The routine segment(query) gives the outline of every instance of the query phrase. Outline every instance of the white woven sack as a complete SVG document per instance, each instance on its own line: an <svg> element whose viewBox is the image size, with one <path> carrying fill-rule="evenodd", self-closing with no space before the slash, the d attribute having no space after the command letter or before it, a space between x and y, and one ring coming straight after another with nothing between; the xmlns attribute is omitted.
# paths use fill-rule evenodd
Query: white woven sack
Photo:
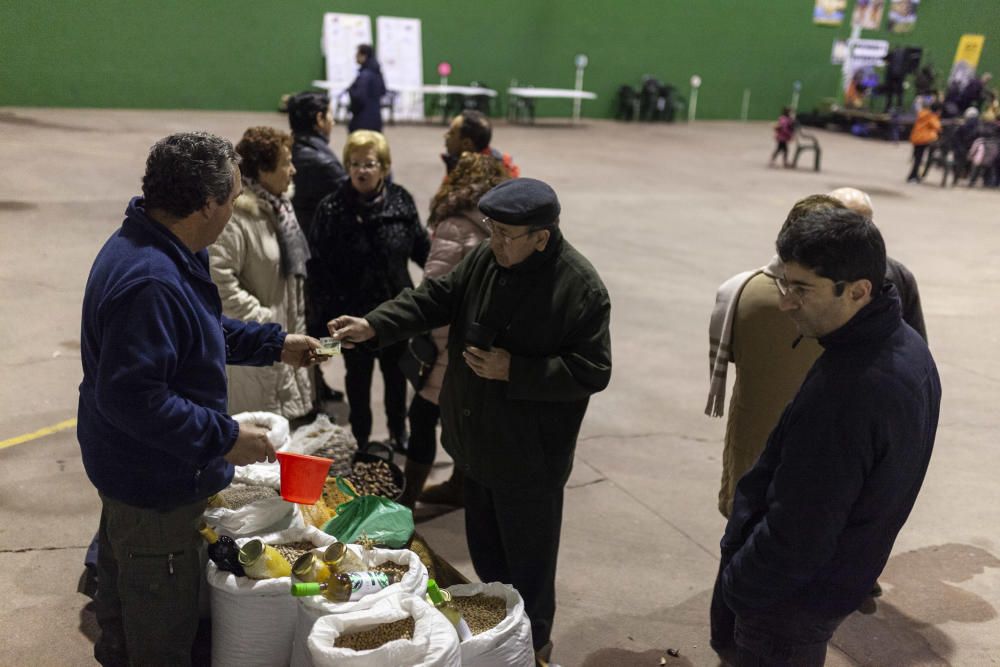
<svg viewBox="0 0 1000 667"><path fill-rule="evenodd" d="M365 610L324 616L316 621L306 644L315 667L379 667L390 666L439 667L459 667L461 663L458 635L449 620L418 596L399 595L379 600ZM362 651L334 647L335 640L342 635L364 631L381 624L398 621L412 616L415 625L412 639L394 640L374 649Z"/></svg>
<svg viewBox="0 0 1000 667"><path fill-rule="evenodd" d="M207 523L221 533L234 537L258 536L263 533L270 533L305 527L305 522L297 505L278 496L255 501L235 510L226 508L209 508L203 513Z"/></svg>
<svg viewBox="0 0 1000 667"><path fill-rule="evenodd" d="M414 551L406 550L374 549L373 565L377 565L388 561L407 566L408 570L400 582L391 585L379 592L373 593L353 602L334 603L321 596L300 598L296 615L295 636L293 644L291 662L292 667L313 667L307 646L308 636L317 620L325 615L347 613L369 608L380 600L398 596L413 595L421 597L426 593L428 577L427 569ZM349 545L356 553L361 554L361 548L355 545Z"/></svg>
<svg viewBox="0 0 1000 667"><path fill-rule="evenodd" d="M290 658L296 623L296 600L290 595L291 577L256 580L221 571L210 561L207 567L212 623L212 667L239 667L287 665ZM273 544L301 541L308 541L323 549L337 540L312 526L272 534L262 538L266 543ZM241 546L252 538L239 538L235 541Z"/></svg>
<svg viewBox="0 0 1000 667"><path fill-rule="evenodd" d="M461 643L462 667L533 667L535 663L531 626L520 594L511 586L497 582L485 584L481 583L459 584L447 588L453 597L464 597L480 594L502 598L506 601L507 615L498 625L493 628L470 638Z"/></svg>
<svg viewBox="0 0 1000 667"><path fill-rule="evenodd" d="M268 412L245 412L232 416L241 426L245 424L266 424L268 428L268 438L276 451L284 451L291 445L290 428L287 419L279 415ZM254 485L267 486L276 490L280 490L280 465L276 462L270 463L264 462L235 467L233 482Z"/></svg>

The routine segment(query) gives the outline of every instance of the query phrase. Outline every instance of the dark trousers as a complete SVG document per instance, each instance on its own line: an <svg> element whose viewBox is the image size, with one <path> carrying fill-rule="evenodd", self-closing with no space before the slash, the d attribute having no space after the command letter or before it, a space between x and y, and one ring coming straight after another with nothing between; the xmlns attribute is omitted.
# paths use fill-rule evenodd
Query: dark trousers
<svg viewBox="0 0 1000 667"><path fill-rule="evenodd" d="M371 384L375 361L378 360L384 386L384 399L389 435L400 438L406 434L406 381L398 363L407 343L403 342L375 350L362 346L342 350L346 369L345 387L349 405L349 420L352 432L360 448L367 444L372 430L373 419L370 404Z"/></svg>
<svg viewBox="0 0 1000 667"><path fill-rule="evenodd" d="M730 558L725 555L721 560L710 607L711 645L718 651L735 647L737 658L736 667L822 667L825 661L827 645L843 618L819 618L805 611L784 610L777 612L736 615L727 606L722 595L721 575Z"/></svg>
<svg viewBox="0 0 1000 667"><path fill-rule="evenodd" d="M781 153L783 164L788 164L788 141L778 141L776 148L774 152L771 157L772 163L777 157Z"/></svg>
<svg viewBox="0 0 1000 667"><path fill-rule="evenodd" d="M915 179L919 181L920 177L919 172L923 159L925 153L929 145L913 145L913 166L907 180Z"/></svg>
<svg viewBox="0 0 1000 667"><path fill-rule="evenodd" d="M94 648L95 659L103 665L190 665L192 648L199 622L198 600L203 571L200 551L201 539L196 529L206 504L202 501L164 512L134 507L102 496L102 509L98 537L98 588L95 609L101 634Z"/></svg>
<svg viewBox="0 0 1000 667"><path fill-rule="evenodd" d="M408 414L410 433L407 455L408 459L418 464L431 465L435 461L437 438L437 427L440 417L440 409L438 405L416 394L411 402Z"/></svg>
<svg viewBox="0 0 1000 667"><path fill-rule="evenodd" d="M555 610L555 578L562 519L563 488L547 492L499 491L487 488L465 476L464 491L466 528L469 551L477 575L483 583L497 581L514 586L522 597L531 623L534 649L538 650L549 642Z"/></svg>

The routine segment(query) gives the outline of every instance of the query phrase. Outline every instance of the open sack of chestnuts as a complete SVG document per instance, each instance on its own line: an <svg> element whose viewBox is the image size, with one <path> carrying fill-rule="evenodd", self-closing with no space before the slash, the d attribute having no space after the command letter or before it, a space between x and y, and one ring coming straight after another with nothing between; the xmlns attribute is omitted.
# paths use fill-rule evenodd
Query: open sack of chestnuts
<svg viewBox="0 0 1000 667"><path fill-rule="evenodd" d="M317 667L369 666L386 665L410 665L426 667L457 667L462 664L458 638L451 623L432 606L418 596L394 596L381 600L365 609L353 612L325 616L316 621L309 635L307 645L313 664Z"/></svg>

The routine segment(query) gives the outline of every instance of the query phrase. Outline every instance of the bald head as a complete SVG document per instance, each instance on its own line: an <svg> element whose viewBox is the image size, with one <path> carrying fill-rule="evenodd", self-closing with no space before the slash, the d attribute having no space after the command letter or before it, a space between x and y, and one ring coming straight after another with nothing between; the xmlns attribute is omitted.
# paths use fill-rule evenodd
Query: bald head
<svg viewBox="0 0 1000 667"><path fill-rule="evenodd" d="M842 187L832 191L827 195L841 202L847 208L870 220L873 219L873 212L871 199L868 194L858 189L849 187Z"/></svg>

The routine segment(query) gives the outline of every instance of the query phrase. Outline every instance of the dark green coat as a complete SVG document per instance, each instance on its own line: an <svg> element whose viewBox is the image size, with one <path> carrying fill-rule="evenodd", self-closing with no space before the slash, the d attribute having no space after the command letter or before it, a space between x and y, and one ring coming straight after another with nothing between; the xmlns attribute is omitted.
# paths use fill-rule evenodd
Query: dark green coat
<svg viewBox="0 0 1000 667"><path fill-rule="evenodd" d="M570 475L577 436L591 394L603 390L609 382L611 367L609 295L593 266L555 231L546 249L507 270L496 263L487 240L469 255L450 273L437 279L427 279L416 289L408 290L364 316L376 331L376 344L381 347L450 323L448 346L449 362L441 392L442 444L467 475L491 489L560 488ZM499 332L493 345L512 353L509 382L481 379L467 365L462 356L468 324L478 321Z"/></svg>

